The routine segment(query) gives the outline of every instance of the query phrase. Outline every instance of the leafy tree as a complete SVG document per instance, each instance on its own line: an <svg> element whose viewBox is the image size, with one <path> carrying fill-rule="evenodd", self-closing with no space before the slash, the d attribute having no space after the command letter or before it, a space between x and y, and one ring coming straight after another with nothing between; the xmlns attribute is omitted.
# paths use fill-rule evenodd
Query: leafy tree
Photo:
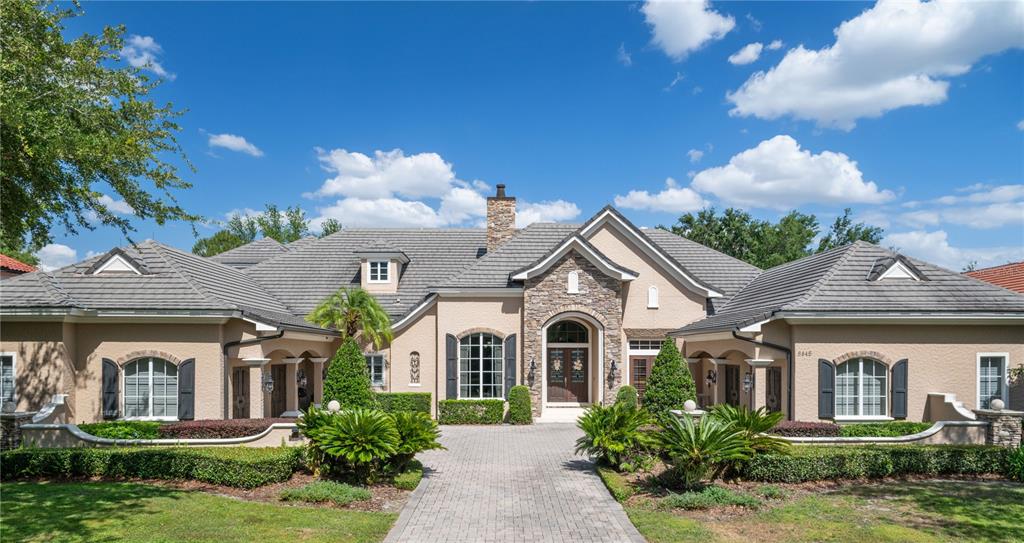
<svg viewBox="0 0 1024 543"><path fill-rule="evenodd" d="M255 217L233 214L226 223L224 229L207 238L200 239L193 247L193 253L202 256L213 256L220 253L249 243L256 239L258 235L285 243L296 241L309 233L309 221L305 218L305 213L300 207L289 207L282 213L275 204L267 204L264 213Z"/></svg>
<svg viewBox="0 0 1024 543"><path fill-rule="evenodd" d="M377 408L377 402L373 391L364 355L353 337L348 337L343 342L341 347L334 355L329 363L323 386L323 406L333 400L337 400L343 409L366 408Z"/></svg>
<svg viewBox="0 0 1024 543"><path fill-rule="evenodd" d="M961 271L963 273L972 272L977 270L977 266L978 264L976 260L972 260L963 267Z"/></svg>
<svg viewBox="0 0 1024 543"><path fill-rule="evenodd" d="M250 216L245 216L235 213L229 219L226 225L226 230L247 244L255 239L259 233L259 226L256 220Z"/></svg>
<svg viewBox="0 0 1024 543"><path fill-rule="evenodd" d="M148 96L162 81L120 62L125 27L105 27L100 35L84 34L68 42L63 35L63 20L83 13L79 6L24 0L3 0L0 24L0 72L3 94L0 104L0 141L0 190L3 194L3 212L0 216L0 245L7 251L34 250L51 241L56 225L73 234L80 227L92 229L97 225L111 225L126 235L135 230L130 216L117 215L100 196L123 199L137 219L152 219L158 224L176 220L195 221L200 218L180 207L171 191L190 188L190 184L179 177L178 167L172 160L179 157L189 169L193 168L175 138L181 127L174 120L182 114L169 103L157 106Z"/></svg>
<svg viewBox="0 0 1024 543"><path fill-rule="evenodd" d="M302 238L309 233L308 225L309 221L305 218L305 213L300 207L289 207L282 213L275 204L267 204L264 213L256 217L262 236L274 239L281 243L289 243Z"/></svg>
<svg viewBox="0 0 1024 543"><path fill-rule="evenodd" d="M682 409L685 401L690 400L696 400L696 385L690 372L672 339L667 338L663 342L653 365L647 381L643 399L643 408L656 417L671 416L669 410Z"/></svg>
<svg viewBox="0 0 1024 543"><path fill-rule="evenodd" d="M4 247L0 248L0 253L20 261L34 266L38 265L39 259L34 254L28 251Z"/></svg>
<svg viewBox="0 0 1024 543"><path fill-rule="evenodd" d="M340 332L343 338L354 338L359 334L378 348L391 341L393 336L390 324L390 318L374 297L364 290L357 288L349 289L341 288L318 305L307 317L308 321L324 328L332 327Z"/></svg>
<svg viewBox="0 0 1024 543"><path fill-rule="evenodd" d="M207 257L213 256L246 244L247 243L228 230L222 230L209 237L198 240L192 248L192 252L197 255Z"/></svg>
<svg viewBox="0 0 1024 543"><path fill-rule="evenodd" d="M322 238L328 236L337 232L341 230L342 226L340 222L336 219L332 218L327 218L322 224L322 230L319 236Z"/></svg>
<svg viewBox="0 0 1024 543"><path fill-rule="evenodd" d="M817 252L821 252L858 241L866 241L877 245L881 241L884 232L882 228L867 225L863 223L852 224L851 209L846 207L843 215L836 218L828 233L820 240Z"/></svg>

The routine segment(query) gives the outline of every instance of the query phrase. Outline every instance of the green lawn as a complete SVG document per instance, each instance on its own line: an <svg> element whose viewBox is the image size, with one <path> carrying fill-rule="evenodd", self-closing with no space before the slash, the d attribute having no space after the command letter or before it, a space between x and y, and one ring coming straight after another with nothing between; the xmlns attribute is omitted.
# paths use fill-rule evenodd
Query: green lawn
<svg viewBox="0 0 1024 543"><path fill-rule="evenodd" d="M244 501L200 492L183 491L159 486L130 483L51 483L17 482L0 484L0 532L4 541L116 542L202 541L319 542L377 542L382 540L398 515L390 513L364 512Z"/></svg>
<svg viewBox="0 0 1024 543"><path fill-rule="evenodd" d="M850 486L838 491L807 495L755 512L734 514L676 513L642 505L626 506L627 514L648 541L657 543L726 541L767 542L854 541L889 542L974 541L1024 541L1024 485L1001 482L943 481L939 482L896 482L878 485Z"/></svg>

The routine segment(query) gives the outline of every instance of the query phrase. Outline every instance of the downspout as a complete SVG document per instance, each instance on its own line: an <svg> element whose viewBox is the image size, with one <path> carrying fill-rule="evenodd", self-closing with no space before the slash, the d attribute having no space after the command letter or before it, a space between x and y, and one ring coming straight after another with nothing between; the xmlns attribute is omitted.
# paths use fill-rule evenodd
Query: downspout
<svg viewBox="0 0 1024 543"><path fill-rule="evenodd" d="M278 333L268 336L264 336L246 340L231 341L224 343L222 347L224 370L225 377L223 391L224 400L223 404L224 410L224 419L230 418L230 411L231 399L228 392L231 376L228 370L228 350L236 346L240 347L257 344L267 341L282 338L285 332L283 328Z"/></svg>
<svg viewBox="0 0 1024 543"><path fill-rule="evenodd" d="M787 361L787 420L793 420L793 393L794 371L794 364L792 351L790 348L780 345L762 341L758 341L738 335L737 330L732 330L732 335L735 339L759 346L767 347L781 351L785 353Z"/></svg>

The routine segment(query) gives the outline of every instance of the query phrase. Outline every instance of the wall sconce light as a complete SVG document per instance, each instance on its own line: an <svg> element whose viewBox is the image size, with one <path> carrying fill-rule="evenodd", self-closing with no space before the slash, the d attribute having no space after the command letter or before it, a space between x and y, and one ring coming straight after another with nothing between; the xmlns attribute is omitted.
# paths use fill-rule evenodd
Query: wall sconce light
<svg viewBox="0 0 1024 543"><path fill-rule="evenodd" d="M617 375L617 364L615 359L611 359L609 369L608 382L609 388L613 386Z"/></svg>
<svg viewBox="0 0 1024 543"><path fill-rule="evenodd" d="M263 368L262 373L262 388L263 392L269 394L273 392L274 388L274 381L271 372L267 368Z"/></svg>
<svg viewBox="0 0 1024 543"><path fill-rule="evenodd" d="M713 369L709 369L705 380L707 385L709 388L713 385L717 383L717 372Z"/></svg>
<svg viewBox="0 0 1024 543"><path fill-rule="evenodd" d="M536 362L535 358L531 358L529 369L531 373L535 371L536 371Z"/></svg>
<svg viewBox="0 0 1024 543"><path fill-rule="evenodd" d="M753 383L753 379L752 375L749 371L745 373L743 380L743 386L744 392L748 392L752 389Z"/></svg>

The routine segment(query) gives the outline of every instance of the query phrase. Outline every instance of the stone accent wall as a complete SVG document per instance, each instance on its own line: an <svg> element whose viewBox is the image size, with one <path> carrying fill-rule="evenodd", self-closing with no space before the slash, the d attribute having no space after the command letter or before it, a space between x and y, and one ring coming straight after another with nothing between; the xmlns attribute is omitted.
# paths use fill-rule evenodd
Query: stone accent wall
<svg viewBox="0 0 1024 543"><path fill-rule="evenodd" d="M620 280L605 275L586 259L573 251L562 258L543 275L527 280L524 288L522 376L531 393L534 416L539 416L542 409L543 366L545 358L541 333L545 324L560 315L569 312L583 313L598 321L603 328L604 340L604 403L612 402L623 379L626 364L622 352L622 284ZM567 294L567 276L570 271L579 271L579 294ZM593 353L590 375L598 380L597 353ZM531 361L535 361L537 366L532 376L529 369ZM614 375L610 370L612 360L618 365ZM598 398L590 397L591 402L596 402Z"/></svg>
<svg viewBox="0 0 1024 543"><path fill-rule="evenodd" d="M1022 442L1022 423L1024 423L1024 412L1020 411L1000 410L974 410L978 421L989 422L986 432L986 444L1013 448L1020 447Z"/></svg>
<svg viewBox="0 0 1024 543"><path fill-rule="evenodd" d="M487 197L486 225L487 235L487 252L493 252L512 236L515 232L516 198L501 196Z"/></svg>
<svg viewBox="0 0 1024 543"><path fill-rule="evenodd" d="M36 413L28 412L16 412L12 413L4 413L0 414L0 451L7 450L19 447L22 443L22 425L31 422L32 416Z"/></svg>

